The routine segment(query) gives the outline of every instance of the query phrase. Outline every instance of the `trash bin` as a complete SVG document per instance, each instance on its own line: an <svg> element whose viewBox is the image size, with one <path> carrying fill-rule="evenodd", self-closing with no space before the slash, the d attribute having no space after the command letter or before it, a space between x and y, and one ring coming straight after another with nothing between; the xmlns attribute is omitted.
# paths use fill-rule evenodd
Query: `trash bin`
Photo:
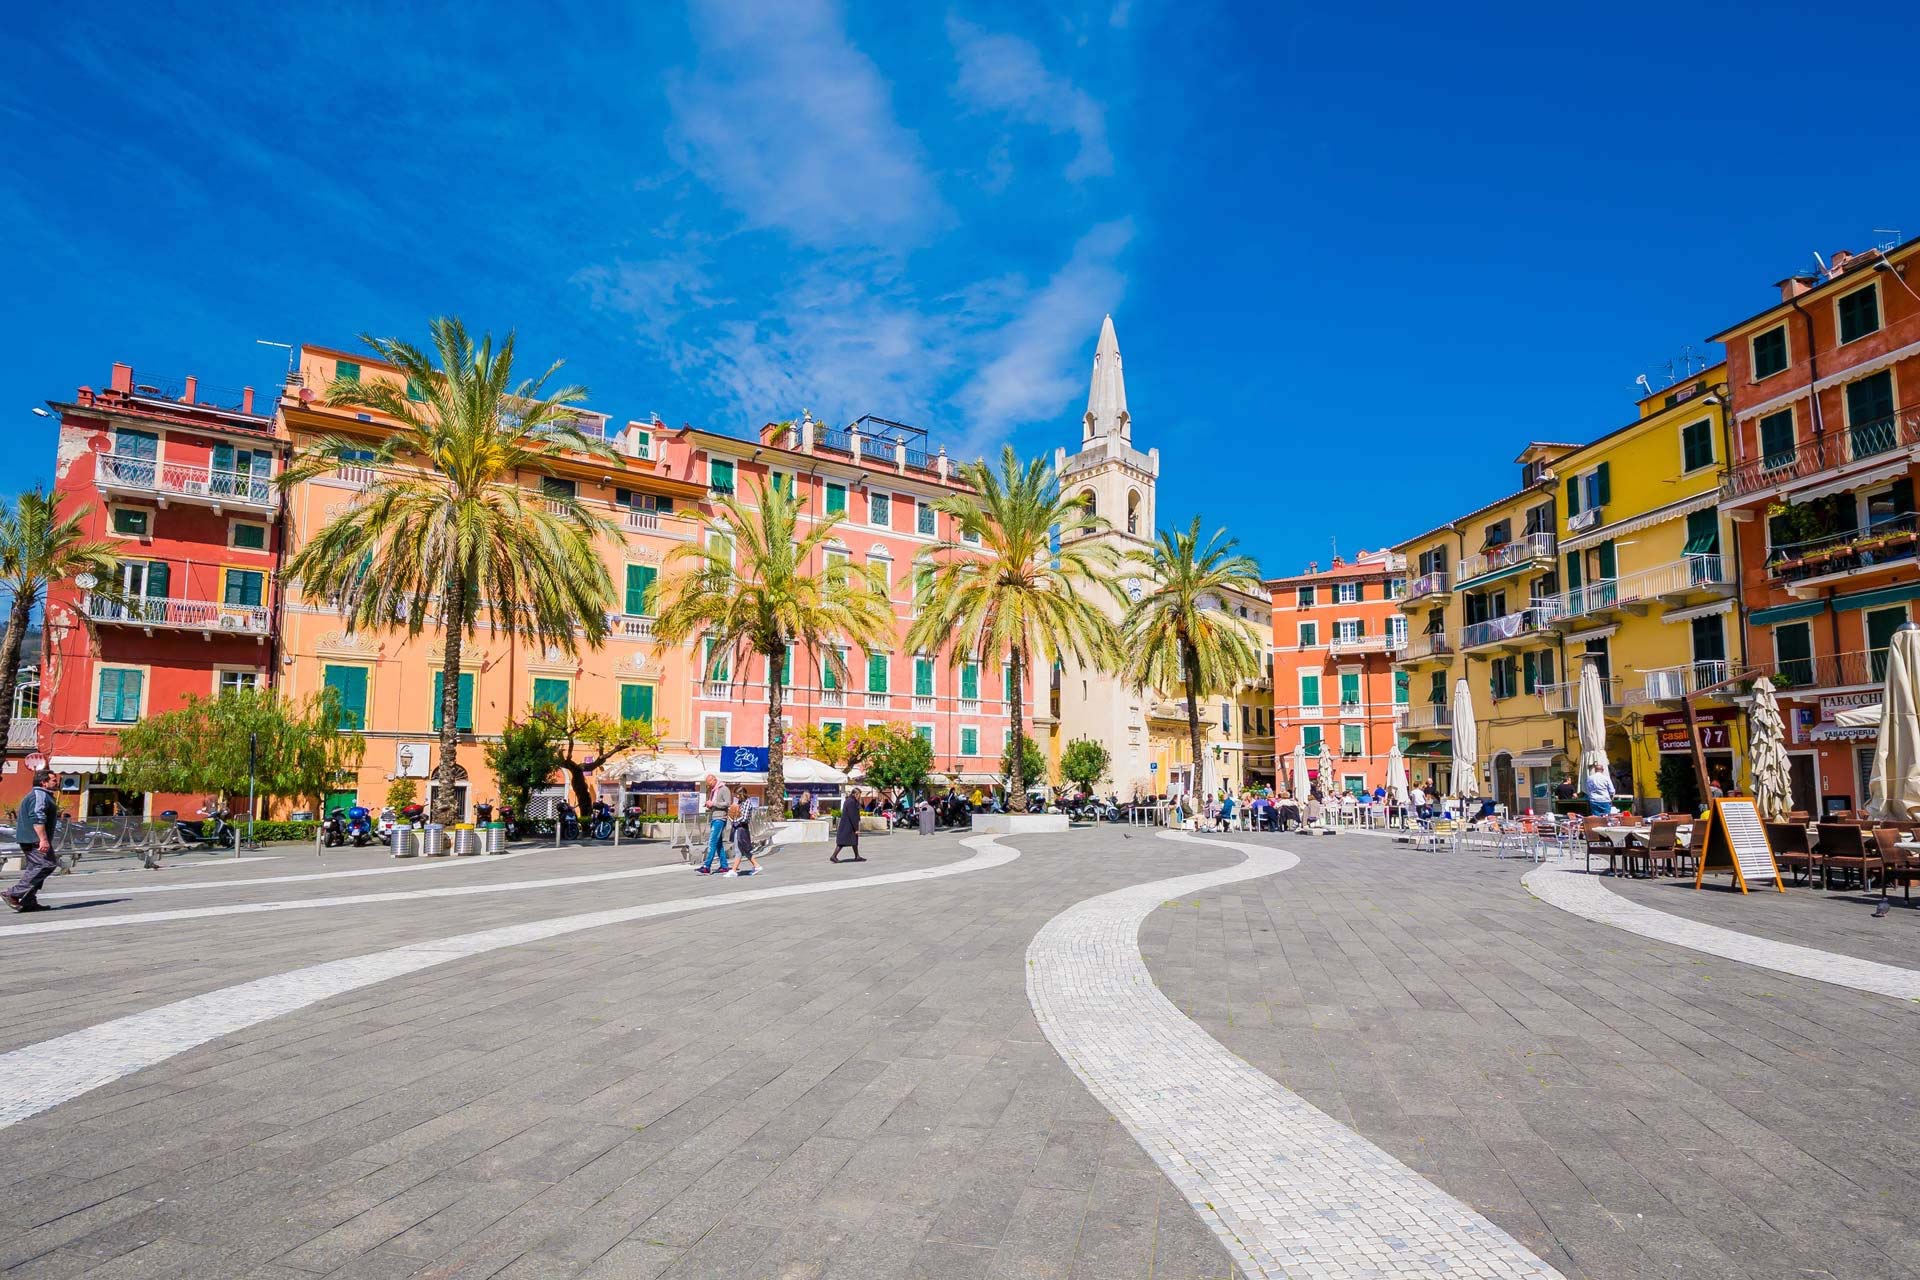
<svg viewBox="0 0 1920 1280"><path fill-rule="evenodd" d="M437 823L427 823L422 833L423 847L422 851L425 856L434 857L446 856L448 852L444 825Z"/></svg>
<svg viewBox="0 0 1920 1280"><path fill-rule="evenodd" d="M458 824L451 830L451 854L456 857L476 856L481 852L478 834L471 824Z"/></svg>
<svg viewBox="0 0 1920 1280"><path fill-rule="evenodd" d="M420 850L415 832L408 826L396 826L391 835L391 855L396 858L410 858L418 856Z"/></svg>
<svg viewBox="0 0 1920 1280"><path fill-rule="evenodd" d="M501 854L506 852L507 844L504 823L494 822L487 824L480 834L482 838L482 851L486 854Z"/></svg>

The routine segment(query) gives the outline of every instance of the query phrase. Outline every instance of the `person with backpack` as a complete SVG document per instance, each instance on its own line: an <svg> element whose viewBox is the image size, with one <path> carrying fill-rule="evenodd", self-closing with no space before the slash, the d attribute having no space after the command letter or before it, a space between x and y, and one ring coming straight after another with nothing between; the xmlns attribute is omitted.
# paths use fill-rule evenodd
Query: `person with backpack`
<svg viewBox="0 0 1920 1280"><path fill-rule="evenodd" d="M15 831L23 857L23 873L21 879L0 897L7 907L16 912L47 910L36 898L40 889L58 867L53 852L53 836L58 828L60 813L51 785L54 775L50 769L35 770L32 788L20 804L16 818Z"/></svg>

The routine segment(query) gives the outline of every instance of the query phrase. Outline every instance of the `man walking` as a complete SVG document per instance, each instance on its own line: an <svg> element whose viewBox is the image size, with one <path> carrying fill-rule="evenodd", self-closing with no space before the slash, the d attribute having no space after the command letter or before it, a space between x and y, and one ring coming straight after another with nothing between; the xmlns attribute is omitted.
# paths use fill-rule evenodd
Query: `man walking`
<svg viewBox="0 0 1920 1280"><path fill-rule="evenodd" d="M732 875L726 840L729 808L734 804L730 788L709 773L704 780L704 806L709 820L710 832L706 856L698 870L699 874L712 874L714 860L718 858L720 874Z"/></svg>
<svg viewBox="0 0 1920 1280"><path fill-rule="evenodd" d="M46 880L57 868L52 849L52 838L59 822L59 810L50 786L54 776L51 770L42 768L34 773L32 789L20 804L16 820L16 833L23 856L23 876L13 888L0 896L8 908L16 912L46 910L38 901L36 896Z"/></svg>

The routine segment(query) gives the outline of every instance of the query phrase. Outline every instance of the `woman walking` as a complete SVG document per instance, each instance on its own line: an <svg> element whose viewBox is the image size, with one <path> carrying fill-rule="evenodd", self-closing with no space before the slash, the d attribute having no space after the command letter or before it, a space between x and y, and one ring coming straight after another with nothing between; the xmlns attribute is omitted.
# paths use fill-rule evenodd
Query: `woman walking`
<svg viewBox="0 0 1920 1280"><path fill-rule="evenodd" d="M850 861L861 862L867 860L859 854L858 844L861 820L861 807L856 793L850 793L843 797L836 828L834 848L829 862L840 863L840 849L851 848L853 855Z"/></svg>

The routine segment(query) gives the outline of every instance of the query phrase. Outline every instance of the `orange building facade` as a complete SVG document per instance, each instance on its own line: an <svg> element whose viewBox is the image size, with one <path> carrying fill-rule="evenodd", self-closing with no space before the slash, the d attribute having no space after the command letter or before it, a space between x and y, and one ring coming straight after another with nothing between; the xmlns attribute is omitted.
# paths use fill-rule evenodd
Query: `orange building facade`
<svg viewBox="0 0 1920 1280"><path fill-rule="evenodd" d="M1387 782L1386 765L1407 707L1405 681L1397 679L1392 659L1405 647L1406 622L1396 603L1405 590L1405 559L1390 551L1362 551L1351 562L1336 557L1326 570L1312 564L1305 573L1267 580L1272 602L1273 701L1276 769L1282 786L1290 784L1290 758L1296 747L1304 745L1310 777L1325 789L1370 790ZM1335 761L1336 776L1327 784L1318 777L1322 743Z"/></svg>

